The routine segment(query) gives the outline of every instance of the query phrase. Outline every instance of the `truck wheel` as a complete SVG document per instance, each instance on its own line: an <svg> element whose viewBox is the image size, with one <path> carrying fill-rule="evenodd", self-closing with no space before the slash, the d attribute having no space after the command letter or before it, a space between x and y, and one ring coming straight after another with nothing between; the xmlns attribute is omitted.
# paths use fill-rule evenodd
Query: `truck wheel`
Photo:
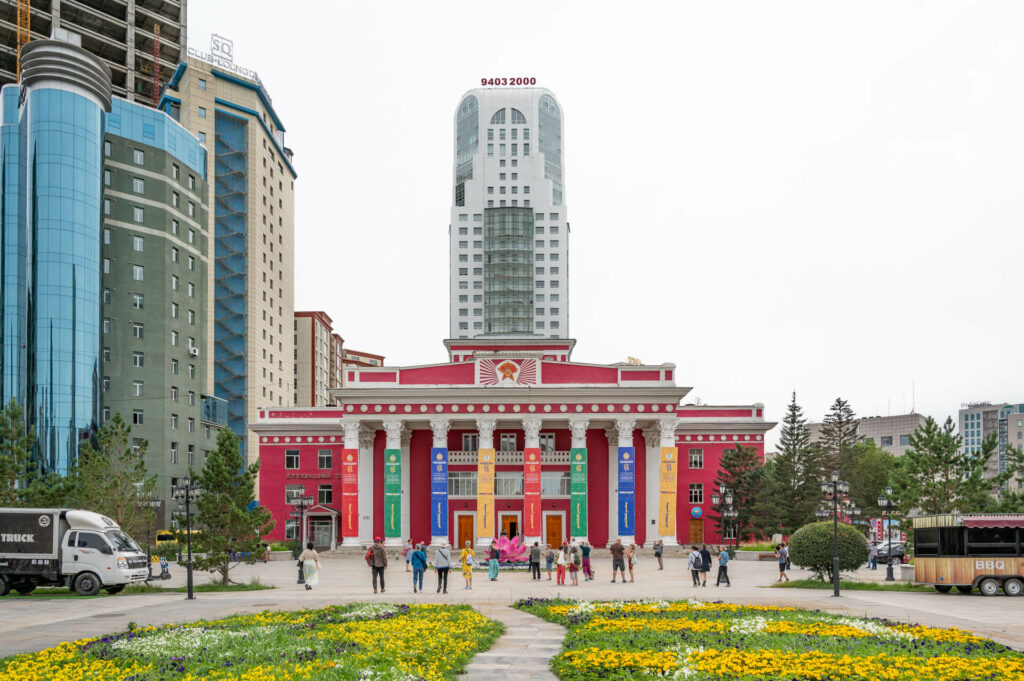
<svg viewBox="0 0 1024 681"><path fill-rule="evenodd" d="M987 596L994 596L998 594L999 590L999 584L994 578L985 578L979 583L978 588L982 595Z"/></svg>
<svg viewBox="0 0 1024 681"><path fill-rule="evenodd" d="M104 589L108 594L113 595L117 594L123 591L126 585L114 585L116 586L105 587Z"/></svg>
<svg viewBox="0 0 1024 681"><path fill-rule="evenodd" d="M1024 584L1022 584L1021 580L1014 578L1004 580L1003 587L1004 594L1008 596L1020 596L1024 588Z"/></svg>
<svg viewBox="0 0 1024 681"><path fill-rule="evenodd" d="M941 584L937 584L933 586L938 592L943 593L949 593L953 587L951 585Z"/></svg>
<svg viewBox="0 0 1024 681"><path fill-rule="evenodd" d="M969 585L960 585L955 587L960 593L969 594L973 589L973 587Z"/></svg>
<svg viewBox="0 0 1024 681"><path fill-rule="evenodd" d="M101 583L98 577L92 573L85 572L78 575L74 582L74 589L80 596L92 596L97 594L101 587Z"/></svg>
<svg viewBox="0 0 1024 681"><path fill-rule="evenodd" d="M34 583L22 583L20 584L15 584L14 588L19 594L23 595L27 595L31 593L35 590L36 586Z"/></svg>
<svg viewBox="0 0 1024 681"><path fill-rule="evenodd" d="M6 579L0 576L0 597L4 596L8 594L10 590L10 586Z"/></svg>

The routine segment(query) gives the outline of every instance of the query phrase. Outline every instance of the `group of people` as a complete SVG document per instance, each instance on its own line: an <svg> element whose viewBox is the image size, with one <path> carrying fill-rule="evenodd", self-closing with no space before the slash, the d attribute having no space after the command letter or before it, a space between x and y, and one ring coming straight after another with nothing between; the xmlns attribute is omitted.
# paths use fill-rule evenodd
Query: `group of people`
<svg viewBox="0 0 1024 681"><path fill-rule="evenodd" d="M555 550L548 543L542 547L536 541L530 549L529 561L531 580L541 580L541 561L543 561L546 569L548 581L552 580L552 571L556 576L556 583L564 586L567 572L573 585L578 585L579 572L583 572L585 581L590 581L594 579L594 574L591 562L591 545L585 541L577 541L564 542Z"/></svg>
<svg viewBox="0 0 1024 681"><path fill-rule="evenodd" d="M693 581L693 586L707 587L707 577L712 565L712 556L706 544L699 545L692 545L688 560L688 565ZM718 555L718 571L715 586L720 586L724 580L726 588L731 586L728 574L728 564L730 560L730 556L727 550L721 549Z"/></svg>

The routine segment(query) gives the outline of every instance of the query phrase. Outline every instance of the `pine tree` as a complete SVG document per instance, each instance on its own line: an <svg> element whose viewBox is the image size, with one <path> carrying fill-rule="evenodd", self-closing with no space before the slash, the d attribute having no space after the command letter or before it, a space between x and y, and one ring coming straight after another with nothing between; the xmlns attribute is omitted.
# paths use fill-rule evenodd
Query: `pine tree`
<svg viewBox="0 0 1024 681"><path fill-rule="evenodd" d="M195 526L200 530L193 538L193 550L206 555L193 559L198 568L219 574L221 584L226 586L230 583L229 574L232 567L240 562L254 563L260 552L263 537L275 527L270 514L265 508L253 504L255 497L255 482L259 469L259 461L245 467L239 448L239 438L229 429L223 428L218 435L216 449L211 452L201 474L195 479L200 488Z"/></svg>
<svg viewBox="0 0 1024 681"><path fill-rule="evenodd" d="M839 471L841 480L848 477L848 471L851 465L850 458L854 444L858 441L858 423L854 412L847 402L841 398L837 398L823 422L819 444L822 454L825 458L824 462L830 471L835 470Z"/></svg>
<svg viewBox="0 0 1024 681"><path fill-rule="evenodd" d="M20 493L28 484L30 478L31 460L35 437L34 428L26 428L23 411L20 405L13 399L0 410L0 506L14 506L18 504Z"/></svg>
<svg viewBox="0 0 1024 681"><path fill-rule="evenodd" d="M772 461L770 467L766 466L765 491L765 533L770 535L776 533L789 534L814 519L814 513L820 499L820 480L824 473L824 465L821 450L812 445L802 408L797 403L794 391L785 415L779 441L779 451Z"/></svg>
<svg viewBox="0 0 1024 681"><path fill-rule="evenodd" d="M723 449L715 482L716 488L724 487L733 492L733 509L738 513L733 522L737 531L737 538L741 541L758 529L758 521L763 511L764 467L760 457L754 448L737 444L735 449ZM714 517L716 527L720 533L724 530L721 516Z"/></svg>

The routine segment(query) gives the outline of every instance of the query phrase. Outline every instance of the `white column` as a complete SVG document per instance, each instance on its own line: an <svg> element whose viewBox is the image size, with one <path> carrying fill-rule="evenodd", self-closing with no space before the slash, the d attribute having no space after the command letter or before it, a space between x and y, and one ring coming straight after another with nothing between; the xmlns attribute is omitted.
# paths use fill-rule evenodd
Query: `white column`
<svg viewBox="0 0 1024 681"><path fill-rule="evenodd" d="M343 448L347 450L358 450L360 443L360 432L361 424L355 420L343 420L344 437ZM363 493L363 489L370 489L372 498L372 488L364 488L361 483L362 469L361 455L357 460L357 472L360 477L359 493L357 504L360 519L363 514L366 501ZM356 546L361 545L361 536L359 537L345 537L342 541L342 546ZM332 537L336 537L337 527L337 520L335 516L332 523L334 530ZM360 521L360 535L362 535L362 525ZM339 496L344 503L343 494Z"/></svg>
<svg viewBox="0 0 1024 681"><path fill-rule="evenodd" d="M432 430L433 438L432 446L435 448L448 448L448 435L451 425L450 421L446 420L431 420L430 425ZM434 536L432 534L431 541L432 546L440 546L448 542L448 535ZM443 512L447 515L449 509L446 507ZM449 534L452 534L452 528L449 527ZM431 460L431 467L436 463ZM431 498L431 508L433 511L432 500ZM431 476L433 473L433 467L431 469Z"/></svg>
<svg viewBox="0 0 1024 681"><path fill-rule="evenodd" d="M618 535L617 508L617 477L618 473L617 464L617 431L615 427L604 428L608 445L608 528L608 537L607 546L612 545Z"/></svg>
<svg viewBox="0 0 1024 681"><path fill-rule="evenodd" d="M660 438L659 451L660 456L660 447L676 447L675 431L679 421L677 417L663 418L659 420L658 425ZM676 459L677 473L676 503L678 508L683 490L680 489L678 481L678 470L684 460L682 453L677 451ZM675 536L661 535L660 538L665 546L673 546L678 544L677 536L682 528L677 527Z"/></svg>
<svg viewBox="0 0 1024 681"><path fill-rule="evenodd" d="M359 459L359 488L360 492L359 519L359 544L366 547L373 542L374 468L374 454L373 449L376 431L364 426L360 429L358 437Z"/></svg>
<svg viewBox="0 0 1024 681"><path fill-rule="evenodd" d="M586 435L589 424L588 419L569 419L569 425L571 432L571 448L587 448ZM589 541L587 534L577 537L572 537L580 542ZM587 469L589 478L590 454L588 450L587 455ZM587 526L589 534L589 502L588 505L588 511ZM571 502L570 504L570 528L571 526ZM588 488L588 499L590 497Z"/></svg>
<svg viewBox="0 0 1024 681"><path fill-rule="evenodd" d="M616 487L617 485L617 476L618 472L617 465L618 453L617 451L618 447L633 447L633 431L636 423L635 419L617 419L616 423L617 435L617 446L615 452L615 459ZM634 483L634 515L636 512L635 505L635 490L637 483L643 484L643 481L637 481L636 476L635 459L633 463ZM624 544L635 542L635 536L622 536L621 539ZM616 494L615 505L617 513L621 511L618 507ZM634 518L634 527L636 522L636 518Z"/></svg>
<svg viewBox="0 0 1024 681"><path fill-rule="evenodd" d="M645 481L637 481L637 485L644 484L645 488L645 505L643 510L646 542L652 544L658 536L658 529L660 506L660 445L659 432L656 427L649 427L642 430L646 446L645 465ZM637 515L639 527L641 512L638 507Z"/></svg>
<svg viewBox="0 0 1024 681"><path fill-rule="evenodd" d="M542 419L539 417L527 417L522 419L522 425L524 432L524 449L535 448L540 448L539 434L542 427ZM540 542L541 536L523 536L527 546L532 546L533 542ZM526 508L524 503L523 520L524 530L526 523ZM525 475L525 451L524 453L524 477ZM540 518L538 518L538 525L542 520L542 513ZM540 469L543 470L543 464Z"/></svg>
<svg viewBox="0 0 1024 681"><path fill-rule="evenodd" d="M401 527L402 537L385 537L385 546L402 546L407 538L407 532L405 516L406 512L407 458L403 452L400 460L402 485L401 494ZM389 420L383 422L386 435L385 450L401 449L403 424L401 420Z"/></svg>
<svg viewBox="0 0 1024 681"><path fill-rule="evenodd" d="M415 538L411 537L411 505L410 501L411 481L411 452L410 448L412 432L403 425L400 441L401 447L401 474L402 486L401 509L401 530L403 538L410 538L417 542L422 541L420 537Z"/></svg>
<svg viewBox="0 0 1024 681"><path fill-rule="evenodd" d="M478 449L494 449L494 439L493 435L496 427L496 420L481 420L477 419L476 423L478 431L479 441ZM488 547L495 536L479 536L477 540L477 545L483 547ZM495 510L494 515L494 522L497 523L497 514ZM477 508L478 517L482 511Z"/></svg>

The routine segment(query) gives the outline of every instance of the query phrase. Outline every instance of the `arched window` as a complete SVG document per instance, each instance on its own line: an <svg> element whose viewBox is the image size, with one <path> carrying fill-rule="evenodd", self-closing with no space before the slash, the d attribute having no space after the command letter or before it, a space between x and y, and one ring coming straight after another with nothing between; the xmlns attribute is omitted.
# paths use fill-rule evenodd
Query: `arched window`
<svg viewBox="0 0 1024 681"><path fill-rule="evenodd" d="M512 107L511 112L511 124L525 124L528 122L522 112Z"/></svg>
<svg viewBox="0 0 1024 681"><path fill-rule="evenodd" d="M506 110L503 108L494 113L490 121L490 124L506 124Z"/></svg>

